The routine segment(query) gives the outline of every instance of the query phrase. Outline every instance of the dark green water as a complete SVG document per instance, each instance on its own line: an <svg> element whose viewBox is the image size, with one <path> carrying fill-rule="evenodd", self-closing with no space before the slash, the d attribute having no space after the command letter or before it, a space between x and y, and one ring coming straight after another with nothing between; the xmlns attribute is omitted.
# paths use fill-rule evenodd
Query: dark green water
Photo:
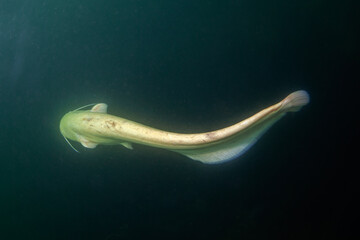
<svg viewBox="0 0 360 240"><path fill-rule="evenodd" d="M350 2L293 0L193 1L72 1L21 1L0 0L0 154L0 239L97 239L104 240L127 239L267 239L343 239L349 232L344 228L352 192L348 184L353 176L345 173L346 158L338 150L339 146L350 143L356 131L346 131L350 124L341 124L345 108L338 102L344 94L345 79L356 79L355 59L358 55L354 7ZM291 92L300 89L306 89L311 94L311 104L298 113L290 114L280 121L248 153L233 161L220 165L204 165L174 153L137 145L132 152L120 146L102 146L90 151L76 144L81 153L74 152L63 139L58 128L60 119L66 112L90 103L104 102L109 105L109 113L166 130L181 132L200 132L220 128L234 123L281 99Z"/></svg>

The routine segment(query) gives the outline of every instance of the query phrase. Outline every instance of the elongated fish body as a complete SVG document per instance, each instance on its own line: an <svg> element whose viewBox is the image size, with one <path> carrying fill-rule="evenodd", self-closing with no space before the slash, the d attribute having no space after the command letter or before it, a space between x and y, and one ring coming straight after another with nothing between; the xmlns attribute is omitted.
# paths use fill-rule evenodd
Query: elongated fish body
<svg viewBox="0 0 360 240"><path fill-rule="evenodd" d="M165 131L146 126L123 118L107 114L107 105L103 103L97 104L90 110L77 110L69 112L61 119L60 126L60 131L65 138L80 142L85 147L90 148L94 148L99 144L111 145L120 144L128 148L132 149L131 143L141 144L170 150L184 155L192 159L200 161L207 164L224 162L236 158L242 154L257 141L262 134L278 120L288 112L294 112L298 110L309 102L309 96L306 91L301 90L292 93L280 102L268 107L248 118L231 126L221 129L204 133L186 134L170 132Z"/></svg>

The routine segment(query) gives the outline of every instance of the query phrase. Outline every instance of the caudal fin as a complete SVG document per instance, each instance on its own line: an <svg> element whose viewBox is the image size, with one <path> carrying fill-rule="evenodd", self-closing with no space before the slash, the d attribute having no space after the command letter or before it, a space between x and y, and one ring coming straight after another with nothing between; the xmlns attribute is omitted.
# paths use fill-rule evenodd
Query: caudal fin
<svg viewBox="0 0 360 240"><path fill-rule="evenodd" d="M208 146L188 149L174 150L194 160L197 160L209 164L214 164L228 161L238 157L249 149L273 124L288 112L294 112L300 110L300 108L309 103L309 94L305 91L301 90L292 93L280 102L263 110L251 117L245 120L227 128L218 131L222 133L228 129L239 129L232 134L218 142Z"/></svg>
<svg viewBox="0 0 360 240"><path fill-rule="evenodd" d="M303 90L299 90L299 91L294 92L289 95L282 101L283 105L282 106L282 110L286 112L294 112L298 111L304 106L309 103L310 99L309 95L307 92Z"/></svg>

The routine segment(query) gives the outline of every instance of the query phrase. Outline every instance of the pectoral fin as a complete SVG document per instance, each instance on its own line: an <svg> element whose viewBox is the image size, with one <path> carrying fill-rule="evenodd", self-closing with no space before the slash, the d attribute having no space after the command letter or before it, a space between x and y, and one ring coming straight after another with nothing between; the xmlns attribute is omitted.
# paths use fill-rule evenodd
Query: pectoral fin
<svg viewBox="0 0 360 240"><path fill-rule="evenodd" d="M98 144L91 141L90 141L84 137L78 135L78 140L84 147L89 148L95 148Z"/></svg>
<svg viewBox="0 0 360 240"><path fill-rule="evenodd" d="M91 110L91 112L103 113L107 113L107 104L103 103L98 103L100 104L96 104Z"/></svg>

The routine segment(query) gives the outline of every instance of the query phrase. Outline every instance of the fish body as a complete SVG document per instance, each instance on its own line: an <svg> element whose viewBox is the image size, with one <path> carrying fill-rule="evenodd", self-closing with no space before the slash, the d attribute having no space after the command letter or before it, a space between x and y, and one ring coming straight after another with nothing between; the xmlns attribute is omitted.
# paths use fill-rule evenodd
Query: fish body
<svg viewBox="0 0 360 240"><path fill-rule="evenodd" d="M132 149L132 143L141 144L170 150L184 155L192 159L200 161L204 163L219 163L231 160L241 155L259 139L262 134L278 120L288 112L293 112L298 110L309 102L309 96L307 92L301 90L292 93L281 101L265 109L246 119L228 127L213 131L202 133L187 134L170 132L161 130L119 117L107 114L107 105L103 103L96 104L91 110L76 110L65 114L60 123L60 131L64 137L81 143L84 147L91 148L95 148L98 144L109 145L120 144L128 148Z"/></svg>

